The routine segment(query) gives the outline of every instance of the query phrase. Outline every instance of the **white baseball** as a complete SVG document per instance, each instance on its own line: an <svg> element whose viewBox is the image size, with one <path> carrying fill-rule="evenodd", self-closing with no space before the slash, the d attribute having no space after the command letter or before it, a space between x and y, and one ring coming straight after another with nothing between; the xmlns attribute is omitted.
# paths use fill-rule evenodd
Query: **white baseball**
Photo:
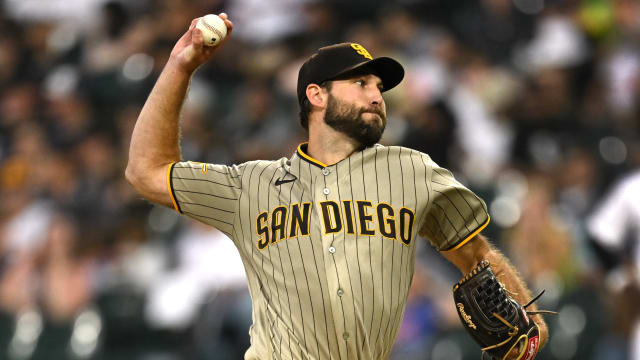
<svg viewBox="0 0 640 360"><path fill-rule="evenodd" d="M208 14L198 20L196 27L202 32L203 36L204 46L215 46L219 43L226 37L227 33L227 29L226 25L222 19L218 16L214 14Z"/></svg>

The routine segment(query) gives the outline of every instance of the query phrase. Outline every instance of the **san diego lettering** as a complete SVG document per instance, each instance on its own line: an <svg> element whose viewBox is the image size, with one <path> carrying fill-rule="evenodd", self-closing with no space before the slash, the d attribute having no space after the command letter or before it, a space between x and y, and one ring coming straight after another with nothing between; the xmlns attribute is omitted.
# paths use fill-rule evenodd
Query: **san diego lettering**
<svg viewBox="0 0 640 360"><path fill-rule="evenodd" d="M321 212L322 228L325 235L342 232L353 235L366 236L380 236L393 240L398 240L407 246L411 244L415 213L411 209L404 207L397 209L391 205L384 203L374 204L370 201L356 200L358 201L345 200L340 203L333 201L324 201L317 204ZM264 211L256 216L257 247L261 250L282 240L303 236L309 236L311 225L311 212L314 205L309 202L278 206L268 212Z"/></svg>

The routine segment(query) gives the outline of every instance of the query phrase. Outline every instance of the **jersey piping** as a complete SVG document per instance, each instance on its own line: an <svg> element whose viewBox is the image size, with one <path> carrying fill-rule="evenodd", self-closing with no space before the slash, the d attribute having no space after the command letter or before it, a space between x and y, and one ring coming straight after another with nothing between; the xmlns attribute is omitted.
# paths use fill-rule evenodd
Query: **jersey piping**
<svg viewBox="0 0 640 360"><path fill-rule="evenodd" d="M318 160L317 160L310 156L306 154L306 150L308 146L307 142L300 144L297 149L297 151L298 155L312 164L322 168L329 166Z"/></svg>
<svg viewBox="0 0 640 360"><path fill-rule="evenodd" d="M460 242L451 248L442 250L443 251L453 251L458 249L475 237L478 234L489 224L490 220L490 217L491 216L487 215L487 220L481 225L473 231L473 232Z"/></svg>
<svg viewBox="0 0 640 360"><path fill-rule="evenodd" d="M169 192L174 208L178 213L182 214L182 212L176 200L172 182L173 182L172 176L171 176L173 168L175 164L175 162L172 163L167 166L167 184Z"/></svg>

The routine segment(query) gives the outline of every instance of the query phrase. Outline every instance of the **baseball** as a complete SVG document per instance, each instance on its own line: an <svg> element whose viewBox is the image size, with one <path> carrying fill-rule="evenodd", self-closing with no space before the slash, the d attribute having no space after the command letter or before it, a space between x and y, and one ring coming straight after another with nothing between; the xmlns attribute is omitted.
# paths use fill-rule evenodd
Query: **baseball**
<svg viewBox="0 0 640 360"><path fill-rule="evenodd" d="M196 28L200 29L203 35L204 45L207 46L215 46L219 43L225 38L227 33L227 29L226 25L222 19L218 16L214 14L208 14L198 20Z"/></svg>

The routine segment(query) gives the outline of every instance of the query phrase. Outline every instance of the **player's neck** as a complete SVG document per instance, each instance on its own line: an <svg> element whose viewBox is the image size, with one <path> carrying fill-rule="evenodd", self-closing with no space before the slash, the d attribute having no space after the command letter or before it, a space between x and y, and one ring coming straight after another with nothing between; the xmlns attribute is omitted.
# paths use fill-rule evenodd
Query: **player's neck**
<svg viewBox="0 0 640 360"><path fill-rule="evenodd" d="M307 150L309 156L325 164L330 165L334 164L346 158L359 148L361 144L342 133L338 132L327 126L325 126L320 129L310 129L309 134L309 144Z"/></svg>

